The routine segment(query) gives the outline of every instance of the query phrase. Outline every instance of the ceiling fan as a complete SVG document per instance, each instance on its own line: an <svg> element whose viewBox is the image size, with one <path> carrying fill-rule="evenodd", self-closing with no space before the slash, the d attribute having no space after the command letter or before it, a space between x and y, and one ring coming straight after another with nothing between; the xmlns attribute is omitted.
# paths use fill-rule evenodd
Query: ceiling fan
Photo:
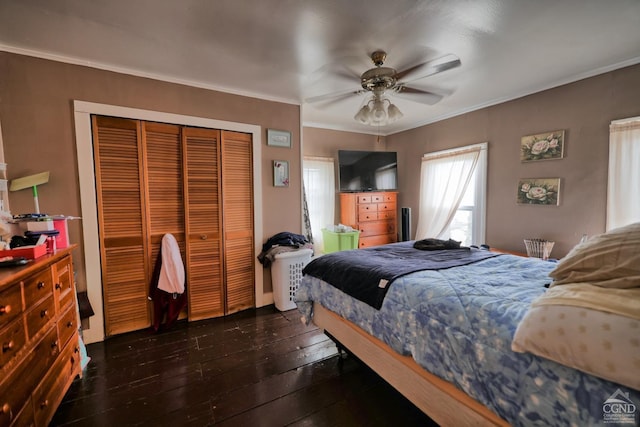
<svg viewBox="0 0 640 427"><path fill-rule="evenodd" d="M360 81L362 89L354 90L348 90L312 97L304 100L309 103L328 102L336 102L354 95L362 95L370 91L371 95L353 118L362 123L377 126L388 124L402 117L400 110L389 100L388 95L394 96L429 105L433 105L442 99L444 95L408 86L409 83L462 65L460 59L451 53L440 58L419 64L399 72L393 68L384 66L387 53L381 50L376 50L369 56L375 66L361 74Z"/></svg>

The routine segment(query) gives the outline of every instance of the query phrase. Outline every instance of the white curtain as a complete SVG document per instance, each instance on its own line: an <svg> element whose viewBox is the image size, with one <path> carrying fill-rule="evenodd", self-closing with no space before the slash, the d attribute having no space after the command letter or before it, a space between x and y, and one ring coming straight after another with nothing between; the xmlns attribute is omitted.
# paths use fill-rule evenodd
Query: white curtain
<svg viewBox="0 0 640 427"><path fill-rule="evenodd" d="M609 230L640 221L640 116L632 119L618 120L610 123L609 161L606 229Z"/></svg>
<svg viewBox="0 0 640 427"><path fill-rule="evenodd" d="M415 240L427 238L440 238L447 228L456 213L477 164L481 149L479 145L427 154L423 157L421 167L419 213Z"/></svg>
<svg viewBox="0 0 640 427"><path fill-rule="evenodd" d="M321 229L329 225L333 225L335 220L335 179L334 162L333 158L304 157L303 162L303 177L308 207L311 226L314 242L314 250L318 253L322 253L324 248Z"/></svg>

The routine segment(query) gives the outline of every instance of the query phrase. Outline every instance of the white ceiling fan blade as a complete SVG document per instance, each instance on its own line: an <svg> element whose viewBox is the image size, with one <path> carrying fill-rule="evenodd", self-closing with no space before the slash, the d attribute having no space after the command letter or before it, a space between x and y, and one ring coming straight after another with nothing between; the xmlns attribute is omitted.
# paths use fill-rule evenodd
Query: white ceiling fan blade
<svg viewBox="0 0 640 427"><path fill-rule="evenodd" d="M410 88L405 86L397 86L394 90L394 96L399 98L406 99L411 101L428 105L433 105L440 101L444 96L436 93L414 88Z"/></svg>
<svg viewBox="0 0 640 427"><path fill-rule="evenodd" d="M307 98L303 101L306 103L316 103L328 101L338 100L342 100L352 96L360 94L365 91L361 89L359 90L350 89L348 90L339 91Z"/></svg>
<svg viewBox="0 0 640 427"><path fill-rule="evenodd" d="M396 78L404 83L420 79L457 67L461 65L460 59L456 55L450 54L437 59L433 60L411 67L396 74Z"/></svg>

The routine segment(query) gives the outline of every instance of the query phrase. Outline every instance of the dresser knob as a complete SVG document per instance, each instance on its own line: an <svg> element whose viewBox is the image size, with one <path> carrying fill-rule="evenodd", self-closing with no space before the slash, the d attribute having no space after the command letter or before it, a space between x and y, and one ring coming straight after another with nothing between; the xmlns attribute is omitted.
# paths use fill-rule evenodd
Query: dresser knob
<svg viewBox="0 0 640 427"><path fill-rule="evenodd" d="M43 318L47 316L48 314L48 310L46 309L44 310L42 310L40 314L41 316L41 318Z"/></svg>
<svg viewBox="0 0 640 427"><path fill-rule="evenodd" d="M10 414L11 412L11 405L10 407L9 403L4 403L0 409L0 414Z"/></svg>
<svg viewBox="0 0 640 427"><path fill-rule="evenodd" d="M56 283L55 285L55 289L58 290L60 290L62 287L60 283Z"/></svg>
<svg viewBox="0 0 640 427"><path fill-rule="evenodd" d="M7 314L11 312L11 305L0 305L0 315L5 314Z"/></svg>
<svg viewBox="0 0 640 427"><path fill-rule="evenodd" d="M49 404L49 403L48 399L46 399L40 403L40 408L42 409L46 408Z"/></svg>
<svg viewBox="0 0 640 427"><path fill-rule="evenodd" d="M206 234L202 234L201 236L200 234L200 239L203 240L207 240L207 236Z"/></svg>
<svg viewBox="0 0 640 427"><path fill-rule="evenodd" d="M14 347L14 341L12 340L8 342L3 344L2 349L3 353L5 353L13 349Z"/></svg>
<svg viewBox="0 0 640 427"><path fill-rule="evenodd" d="M69 321L66 326L68 327L66 328L70 328L73 327L73 321Z"/></svg>
<svg viewBox="0 0 640 427"><path fill-rule="evenodd" d="M51 344L51 348L54 349L58 347L58 343L57 341L53 341Z"/></svg>
<svg viewBox="0 0 640 427"><path fill-rule="evenodd" d="M41 281L37 283L37 288L40 289L44 288L45 287L45 283Z"/></svg>

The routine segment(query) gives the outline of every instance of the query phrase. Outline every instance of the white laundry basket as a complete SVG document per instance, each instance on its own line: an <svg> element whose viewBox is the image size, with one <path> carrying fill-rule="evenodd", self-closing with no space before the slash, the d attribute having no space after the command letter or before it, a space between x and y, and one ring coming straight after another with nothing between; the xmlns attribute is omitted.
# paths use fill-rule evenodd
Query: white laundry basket
<svg viewBox="0 0 640 427"><path fill-rule="evenodd" d="M275 259L271 266L273 293L275 305L278 310L283 311L294 309L296 305L294 301L295 295L303 275L302 270L310 261L314 251L310 249L301 249L296 251L286 252L275 255Z"/></svg>

